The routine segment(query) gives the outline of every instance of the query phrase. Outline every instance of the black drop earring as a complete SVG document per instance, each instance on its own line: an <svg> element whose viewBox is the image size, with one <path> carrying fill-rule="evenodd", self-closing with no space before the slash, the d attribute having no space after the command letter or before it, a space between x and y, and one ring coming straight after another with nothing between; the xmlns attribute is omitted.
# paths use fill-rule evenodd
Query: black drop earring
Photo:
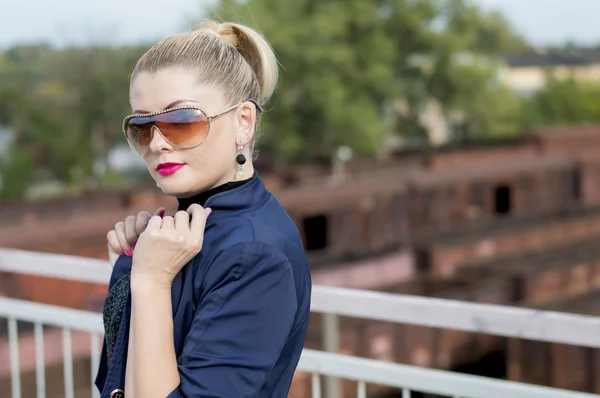
<svg viewBox="0 0 600 398"><path fill-rule="evenodd" d="M240 145L237 148L240 153L236 156L236 162L239 166L237 171L237 175L240 177L243 176L244 172L243 166L246 162L246 158L244 154L242 152L244 147Z"/></svg>

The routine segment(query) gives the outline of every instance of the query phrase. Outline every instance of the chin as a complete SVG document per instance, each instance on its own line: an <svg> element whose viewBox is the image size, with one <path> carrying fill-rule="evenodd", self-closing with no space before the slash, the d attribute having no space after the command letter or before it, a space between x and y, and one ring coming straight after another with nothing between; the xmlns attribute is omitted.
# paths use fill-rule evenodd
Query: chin
<svg viewBox="0 0 600 398"><path fill-rule="evenodd" d="M202 181L192 180L192 181L188 178L181 178L183 175L179 178L173 178L176 176L163 177L159 177L158 182L163 193L167 195L182 198L190 197L205 190L210 184L202 184Z"/></svg>
<svg viewBox="0 0 600 398"><path fill-rule="evenodd" d="M189 191L189 185L168 182L162 181L164 182L159 182L160 188L164 194L171 196L178 197L184 197L192 195Z"/></svg>

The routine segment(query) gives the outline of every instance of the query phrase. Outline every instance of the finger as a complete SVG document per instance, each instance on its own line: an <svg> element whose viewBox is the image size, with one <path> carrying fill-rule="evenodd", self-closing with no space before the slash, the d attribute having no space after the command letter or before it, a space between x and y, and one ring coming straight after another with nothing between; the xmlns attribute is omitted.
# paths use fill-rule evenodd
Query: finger
<svg viewBox="0 0 600 398"><path fill-rule="evenodd" d="M205 209L197 204L192 204L187 211L191 215L190 229L193 234L203 237L205 227L207 218L211 212L210 208Z"/></svg>
<svg viewBox="0 0 600 398"><path fill-rule="evenodd" d="M131 255L132 253L132 248L126 237L125 224L124 222L118 222L115 226L115 230L118 241L123 251L126 255Z"/></svg>
<svg viewBox="0 0 600 398"><path fill-rule="evenodd" d="M131 246L132 248L134 247L139 235L136 231L136 227L137 217L131 215L126 218L125 223L125 237L128 242Z"/></svg>
<svg viewBox="0 0 600 398"><path fill-rule="evenodd" d="M165 214L166 213L166 209L163 207L159 207L154 213L153 215L156 215L162 218Z"/></svg>
<svg viewBox="0 0 600 398"><path fill-rule="evenodd" d="M146 228L149 221L152 216L149 212L143 211L139 213L138 214L135 224L135 232L137 235L136 240Z"/></svg>
<svg viewBox="0 0 600 398"><path fill-rule="evenodd" d="M145 231L151 230L155 231L160 229L162 225L163 221L163 220L160 216L156 215L152 216L148 222L147 226Z"/></svg>
<svg viewBox="0 0 600 398"><path fill-rule="evenodd" d="M117 237L116 230L112 230L107 233L107 239L109 247L109 249L118 254L124 254L123 248L121 246Z"/></svg>
<svg viewBox="0 0 600 398"><path fill-rule="evenodd" d="M174 218L170 216L166 216L162 218L162 224L161 229L174 229L175 227L175 225Z"/></svg>
<svg viewBox="0 0 600 398"><path fill-rule="evenodd" d="M184 230L189 231L190 229L190 216L188 212L184 211L178 211L175 215L174 222L175 220L175 228L179 230Z"/></svg>

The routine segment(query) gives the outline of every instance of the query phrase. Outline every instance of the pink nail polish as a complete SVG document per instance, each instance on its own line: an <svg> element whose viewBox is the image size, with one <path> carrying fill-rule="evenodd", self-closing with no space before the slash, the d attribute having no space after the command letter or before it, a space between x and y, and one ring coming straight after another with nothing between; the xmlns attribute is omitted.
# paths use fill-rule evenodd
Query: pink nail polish
<svg viewBox="0 0 600 398"><path fill-rule="evenodd" d="M120 255L125 255L125 252L123 251L121 251Z"/></svg>
<svg viewBox="0 0 600 398"><path fill-rule="evenodd" d="M133 253L131 249L129 249L125 251L126 255L128 256L132 256Z"/></svg>
<svg viewBox="0 0 600 398"><path fill-rule="evenodd" d="M165 213L164 209L163 211L160 212L159 215L162 219L163 218Z"/></svg>
<svg viewBox="0 0 600 398"><path fill-rule="evenodd" d="M136 244L137 243L133 243L132 246L133 250L135 248Z"/></svg>

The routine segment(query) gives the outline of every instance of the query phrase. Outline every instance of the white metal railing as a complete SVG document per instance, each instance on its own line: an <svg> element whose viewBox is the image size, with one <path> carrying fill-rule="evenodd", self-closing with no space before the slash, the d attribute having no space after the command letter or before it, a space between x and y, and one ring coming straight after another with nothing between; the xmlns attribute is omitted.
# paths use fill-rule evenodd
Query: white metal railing
<svg viewBox="0 0 600 398"><path fill-rule="evenodd" d="M362 358L305 349L302 356L299 369L313 373L313 386L319 386L319 375L333 376L358 381L358 397L366 397L366 383L372 383L395 387L403 391L403 398L410 398L411 391L415 391L459 398L582 398L598 397L593 394L581 393L508 381L499 380L483 377L460 374L447 371L443 371ZM318 387L313 390L313 397L321 397Z"/></svg>
<svg viewBox="0 0 600 398"><path fill-rule="evenodd" d="M8 318L11 380L12 398L21 398L21 388L17 320L34 323L34 338L36 362L35 370L36 378L37 398L45 398L45 385L44 338L44 326L58 327L62 329L64 388L66 398L74 398L73 358L72 351L72 331L84 331L90 333L90 350L91 384L93 385L94 378L98 368L100 356L100 339L104 332L101 314L92 312L73 309L9 298L0 298L0 317ZM99 397L98 391L92 387L92 397Z"/></svg>
<svg viewBox="0 0 600 398"><path fill-rule="evenodd" d="M404 398L410 398L413 391L463 398L581 398L600 397L596 395L424 368L370 359L337 354L338 316L349 316L367 319L476 332L508 337L514 337L600 348L600 318L586 316L430 298L321 286L314 286L311 311L325 314L324 323L325 345L328 352L304 349L298 369L312 374L313 398L321 398L321 376L326 376L325 390L328 397L339 396L338 377L358 381L357 397L367 397L367 382L402 389ZM17 319L34 323L36 363L37 397L44 398L43 325L62 327L63 342L65 397L73 398L73 371L71 347L71 331L85 331L91 334L91 365L93 377L97 368L99 356L99 343L103 330L101 314L0 297L0 317L8 318L12 393L12 398L21 398ZM95 283L107 283L111 270L106 261L69 256L28 252L0 248L0 271L5 271L84 281ZM99 396L92 388L92 397Z"/></svg>
<svg viewBox="0 0 600 398"><path fill-rule="evenodd" d="M416 296L393 294L382 292L322 286L313 286L312 310L316 312L398 323L451 329L509 337L600 348L600 317L596 317L549 311L468 302Z"/></svg>

